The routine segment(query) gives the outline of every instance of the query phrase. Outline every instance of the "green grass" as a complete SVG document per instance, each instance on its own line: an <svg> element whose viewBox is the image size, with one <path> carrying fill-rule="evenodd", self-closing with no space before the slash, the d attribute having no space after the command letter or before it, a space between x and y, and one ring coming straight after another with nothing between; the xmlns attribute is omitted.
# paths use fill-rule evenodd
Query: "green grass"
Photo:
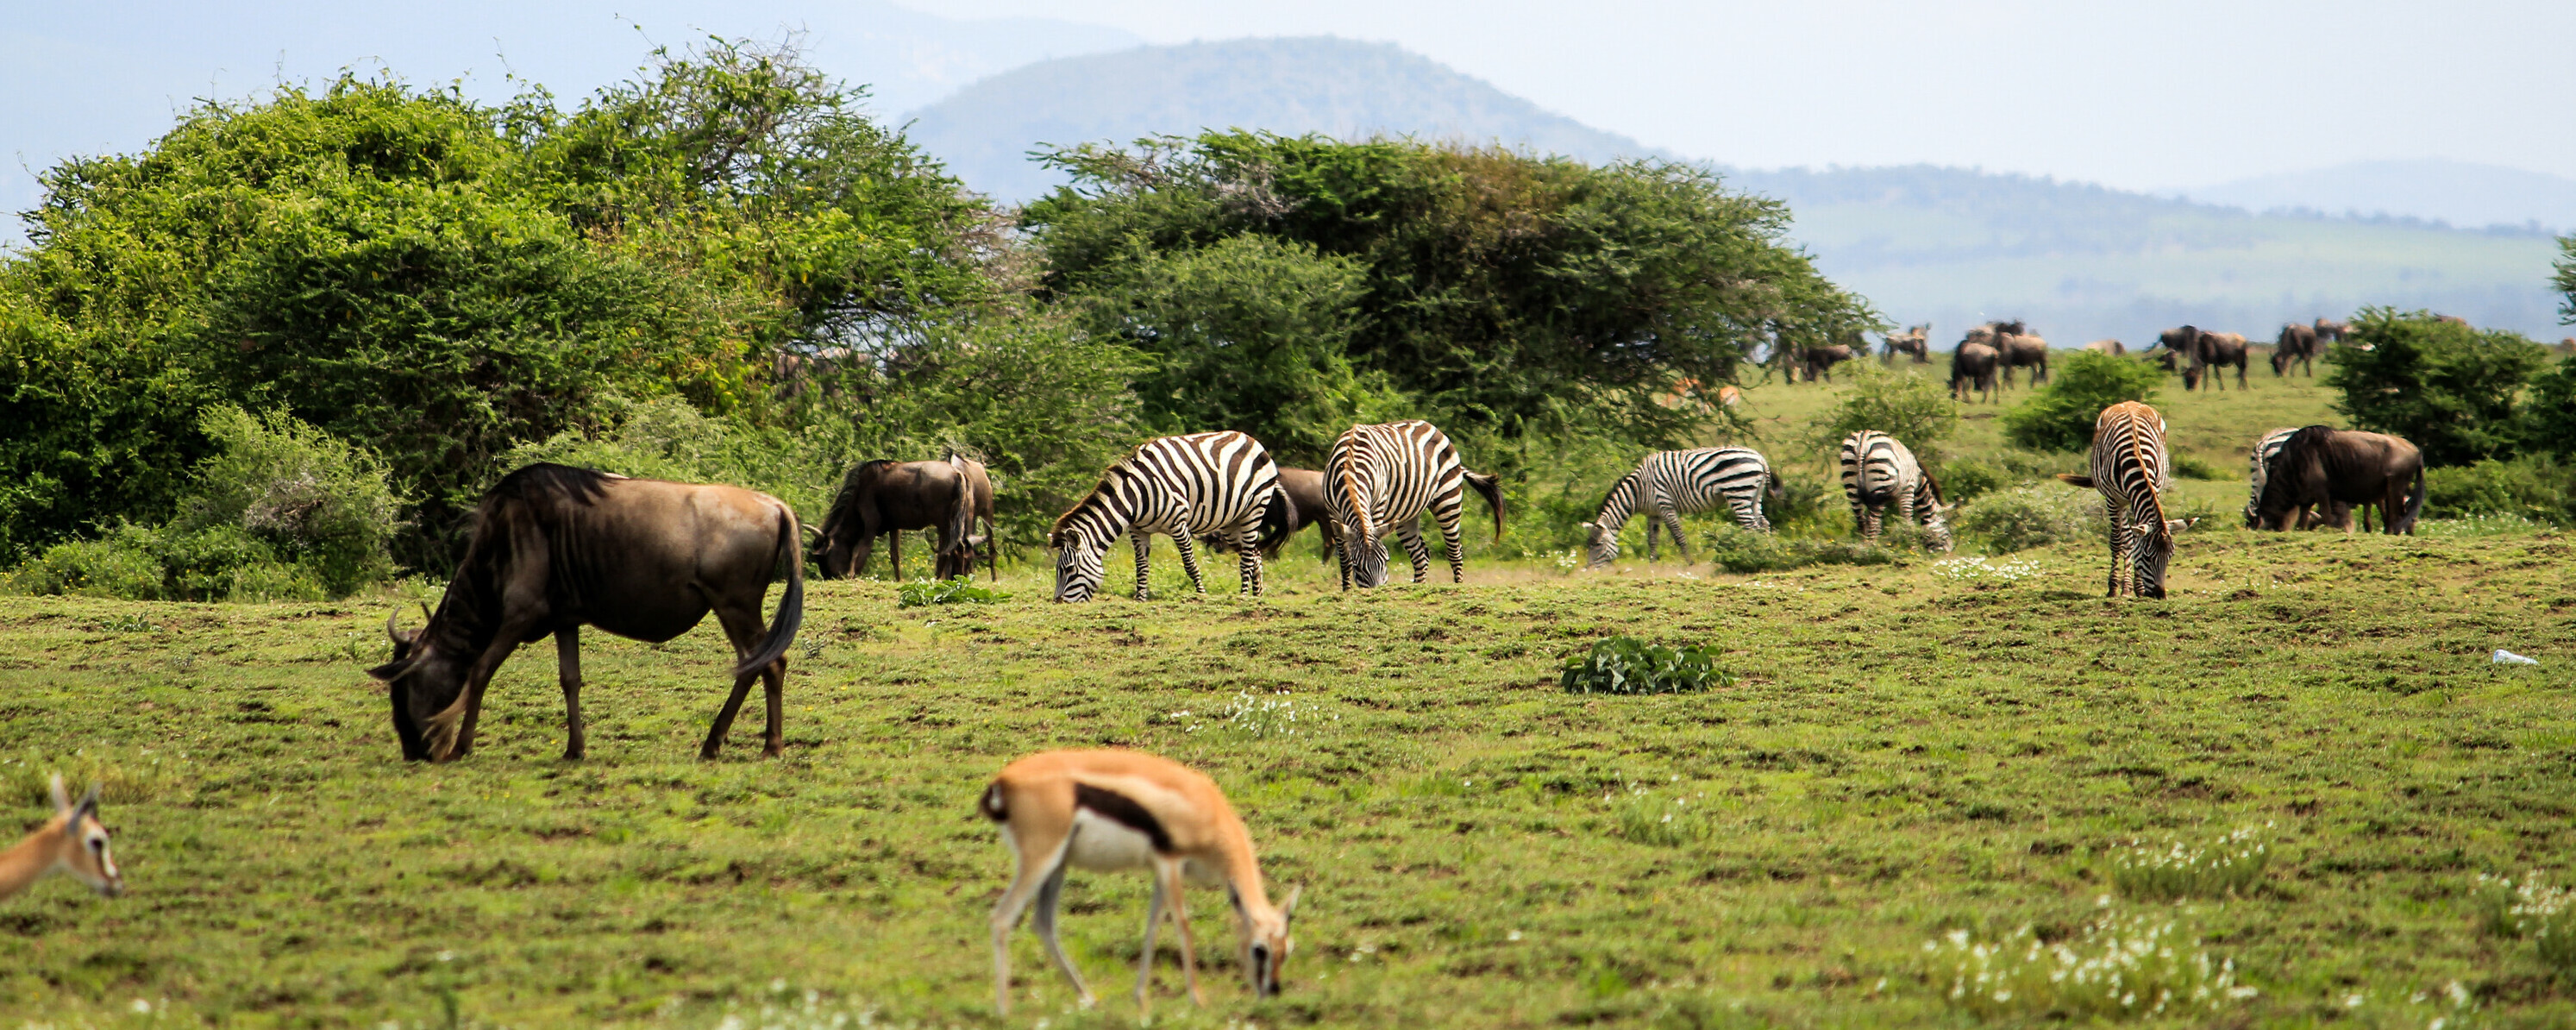
<svg viewBox="0 0 2576 1030"><path fill-rule="evenodd" d="M1630 560L1603 574L1477 558L1469 584L1342 594L1304 540L1273 568L1268 600L1234 599L1232 569L1211 567L1211 598L1187 597L1174 561L1155 573L1166 599L1051 606L1043 566L1005 570L1006 603L901 608L888 582L811 582L806 632L792 658L785 758L758 759L755 710L718 762L693 759L731 658L710 626L661 647L586 634L590 759L561 762L561 706L545 647L528 649L500 673L473 757L435 768L399 762L371 666L392 598L336 604L200 605L0 596L0 796L33 826L45 770L103 779L129 893L102 901L59 877L0 905L0 1025L447 1026L481 1026L781 1024L991 1026L985 920L1010 864L973 798L1008 759L1042 747L1149 748L1210 771L1244 811L1273 884L1305 888L1283 997L1255 1004L1242 985L1222 900L1191 893L1210 1007L1186 1003L1169 943L1157 979L1157 1021L1174 1026L1975 1026L2049 1022L2034 1004L1952 1001L1964 947L2045 942L2087 957L2149 924L2181 955L2155 975L2183 984L2202 955L2255 995L2162 1018L2171 1025L2423 1027L2469 997L2468 1025L2545 1027L2576 1021L2576 994L2524 939L2493 933L2488 873L2573 883L2570 775L2576 767L2576 597L2567 538L2542 532L2398 539L2226 528L2183 534L2166 602L2105 602L2098 543L2021 551L2016 577L1943 575L1926 556L1744 576ZM1017 1027L1134 1026L1128 995L1146 882L1075 873L1064 937L1104 1002L1080 1012L1027 933L1015 937ZM1734 682L1700 693L1623 697L1562 691L1561 665L1610 635L1709 648ZM2126 897L2112 881L2137 842L2202 844L2252 826L2266 851L2256 880L2172 902ZM2297 422L2210 403L2168 406L2179 436L2192 421ZM1754 397L1766 419L1825 392ZM2067 992L2066 1010L2117 1016L2102 996ZM2540 657L2538 668L2488 665L2497 646ZM2234 506L2242 487L2187 482Z"/></svg>

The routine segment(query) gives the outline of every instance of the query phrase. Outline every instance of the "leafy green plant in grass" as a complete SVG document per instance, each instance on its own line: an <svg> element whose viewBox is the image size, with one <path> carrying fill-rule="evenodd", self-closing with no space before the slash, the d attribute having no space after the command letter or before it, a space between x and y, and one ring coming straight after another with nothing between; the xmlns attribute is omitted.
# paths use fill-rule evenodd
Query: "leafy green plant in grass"
<svg viewBox="0 0 2576 1030"><path fill-rule="evenodd" d="M1007 592L975 584L971 577L961 575L947 580L920 580L901 584L898 588L898 607L915 607L941 604L964 603L990 604L1008 600L1012 595Z"/></svg>
<svg viewBox="0 0 2576 1030"><path fill-rule="evenodd" d="M1744 574L1795 569L1815 565L1883 565L1895 562L1896 550L1914 539L1919 530L1890 524L1881 540L1886 546L1873 547L1846 540L1797 540L1746 530L1730 523L1715 528L1707 542L1712 563L1729 572Z"/></svg>
<svg viewBox="0 0 2576 1030"><path fill-rule="evenodd" d="M1582 658L1569 662L1561 673L1561 687L1571 693L1650 694L1697 692L1732 685L1732 677L1717 667L1711 653L1697 645L1676 648L1647 644L1632 637L1618 636L1601 640Z"/></svg>
<svg viewBox="0 0 2576 1030"><path fill-rule="evenodd" d="M2561 978L2576 979L2576 904L2576 892L2548 884L2533 872L2520 881L2480 874L2476 905L2480 912L2481 929L2493 937L2531 940L2542 965Z"/></svg>
<svg viewBox="0 0 2576 1030"><path fill-rule="evenodd" d="M1689 798L1680 796L1664 797L1640 790L1633 790L1610 801L1613 821L1620 835L1631 842L1651 846L1678 847L1697 843L1709 838L1711 830L1703 807L1694 807Z"/></svg>
<svg viewBox="0 0 2576 1030"><path fill-rule="evenodd" d="M2230 474L2212 463L2193 454L2182 452L2176 452L2171 455L2171 468L2173 475L2181 478L2202 481L2220 481L2230 478Z"/></svg>
<svg viewBox="0 0 2576 1030"><path fill-rule="evenodd" d="M1960 506L1950 517L1950 525L1962 538L1982 545L1998 555L2074 540L2097 538L2106 530L2099 492L2053 483L2041 483L1997 492Z"/></svg>
<svg viewBox="0 0 2576 1030"><path fill-rule="evenodd" d="M2106 911L2074 937L2044 944L2027 924L1997 941L1980 941L1963 929L1922 945L1932 983L1953 1006L1983 1017L2065 1019L2079 1022L2148 1019L2221 1012L2258 994L2254 988L2238 984L2233 959L2212 959L2197 939L2179 933L2175 922L2148 914L2121 916Z"/></svg>
<svg viewBox="0 0 2576 1030"><path fill-rule="evenodd" d="M2151 401L2164 376L2159 368L2138 360L2088 351L2070 354L2052 374L2050 383L2023 403L2003 413L2001 422L2005 438L2012 444L2036 450L2070 452L2088 449L2096 420L2103 409L2123 401Z"/></svg>
<svg viewBox="0 0 2576 1030"><path fill-rule="evenodd" d="M2482 516L2507 516L2556 525L2576 524L2576 468L2545 457L2525 457L2509 461L2483 460L2467 465L2427 468L2425 512L2429 519Z"/></svg>
<svg viewBox="0 0 2576 1030"><path fill-rule="evenodd" d="M1957 504L2003 489L2015 480L2013 474L1998 464L1983 460L1963 458L1950 461L1942 467L1939 478L1946 503Z"/></svg>
<svg viewBox="0 0 2576 1030"><path fill-rule="evenodd" d="M2260 883L2269 860L2268 847L2252 828L2243 828L2224 835L2204 846L2192 846L2175 839L2160 846L2135 842L2111 855L2112 881L2125 897L2150 901L2200 897L2244 896Z"/></svg>

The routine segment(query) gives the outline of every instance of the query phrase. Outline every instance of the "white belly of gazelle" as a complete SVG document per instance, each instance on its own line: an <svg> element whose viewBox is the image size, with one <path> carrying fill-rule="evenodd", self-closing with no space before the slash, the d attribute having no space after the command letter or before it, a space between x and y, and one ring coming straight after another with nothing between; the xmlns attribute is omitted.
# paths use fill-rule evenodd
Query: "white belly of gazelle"
<svg viewBox="0 0 2576 1030"><path fill-rule="evenodd" d="M1087 809L1077 809L1066 861L1075 867L1096 871L1116 871L1151 868L1152 862L1151 839L1145 834Z"/></svg>

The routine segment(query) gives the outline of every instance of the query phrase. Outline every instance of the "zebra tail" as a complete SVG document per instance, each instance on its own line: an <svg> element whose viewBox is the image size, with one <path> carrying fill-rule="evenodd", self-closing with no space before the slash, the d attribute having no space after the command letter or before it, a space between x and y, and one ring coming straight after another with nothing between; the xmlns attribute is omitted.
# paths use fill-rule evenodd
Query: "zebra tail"
<svg viewBox="0 0 2576 1030"><path fill-rule="evenodd" d="M1494 521L1494 539L1498 544L1503 534L1506 514L1506 502L1500 489L1498 477L1491 475L1462 470L1464 481L1486 499L1492 510Z"/></svg>
<svg viewBox="0 0 2576 1030"><path fill-rule="evenodd" d="M2073 486L2089 488L2096 486L2093 478L2086 475L2064 474L2057 474L2056 478Z"/></svg>

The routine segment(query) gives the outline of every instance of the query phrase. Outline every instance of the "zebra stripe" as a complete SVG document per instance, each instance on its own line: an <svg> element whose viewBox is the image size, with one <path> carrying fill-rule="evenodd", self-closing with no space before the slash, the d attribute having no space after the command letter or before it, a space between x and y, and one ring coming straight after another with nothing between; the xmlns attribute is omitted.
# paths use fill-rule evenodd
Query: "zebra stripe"
<svg viewBox="0 0 2576 1030"><path fill-rule="evenodd" d="M1501 535L1505 511L1496 478L1465 470L1451 441L1432 424L1419 420L1353 427L1336 440L1324 469L1328 511L1341 528L1338 553L1343 588L1373 588L1386 582L1387 551L1382 535L1391 528L1405 544L1416 584L1426 581L1431 554L1421 536L1420 517L1428 511L1440 527L1454 582L1463 582L1463 549L1459 532L1464 487L1472 487L1485 497L1494 512L1496 539Z"/></svg>
<svg viewBox="0 0 2576 1030"><path fill-rule="evenodd" d="M2274 429L2258 438L2249 457L2250 467L2249 475L2250 491L2244 514L2248 528L2259 528L2258 507L2267 478L2269 465L2292 435L2298 431L2296 427Z"/></svg>
<svg viewBox="0 0 2576 1030"><path fill-rule="evenodd" d="M2164 576L2174 545L2173 533L2195 520L2168 520L2158 492L2171 489L2171 471L2165 439L2165 422L2155 408L2130 400L2106 408L2098 418L2091 449L2089 477L2060 475L2067 482L2096 488L2105 498L2112 563L2108 579L2108 597L2123 595L2122 572L2128 572L2128 593L2139 597L2165 598Z"/></svg>
<svg viewBox="0 0 2576 1030"><path fill-rule="evenodd" d="M1087 602L1101 587L1105 551L1121 534L1133 534L1137 599L1148 598L1148 555L1152 533L1172 536L1184 568L1199 594L1207 592L1193 544L1200 535L1228 537L1238 550L1242 593L1263 594L1260 558L1254 545L1266 510L1278 492L1278 475L1272 458L1259 442L1241 432L1225 431L1159 438L1145 442L1106 471L1093 491L1057 520L1048 542L1057 552L1056 601Z"/></svg>
<svg viewBox="0 0 2576 1030"><path fill-rule="evenodd" d="M1654 561L1657 530L1668 529L1686 564L1691 559L1678 516L1728 508L1743 528L1767 532L1771 528L1762 511L1762 496L1779 482L1762 455L1750 448L1730 447L1656 452L1643 459L1638 467L1613 486L1592 521L1581 524L1589 533L1589 568L1613 562L1618 553L1617 537L1629 518L1648 509L1646 551L1649 562Z"/></svg>
<svg viewBox="0 0 2576 1030"><path fill-rule="evenodd" d="M1901 522L1912 523L1919 519L1936 551L1952 550L1953 541L1944 516L1949 507L1941 501L1938 486L1904 444L1883 432L1861 431L1844 438L1840 451L1841 478L1863 543L1875 543L1881 531L1883 512L1893 505Z"/></svg>

